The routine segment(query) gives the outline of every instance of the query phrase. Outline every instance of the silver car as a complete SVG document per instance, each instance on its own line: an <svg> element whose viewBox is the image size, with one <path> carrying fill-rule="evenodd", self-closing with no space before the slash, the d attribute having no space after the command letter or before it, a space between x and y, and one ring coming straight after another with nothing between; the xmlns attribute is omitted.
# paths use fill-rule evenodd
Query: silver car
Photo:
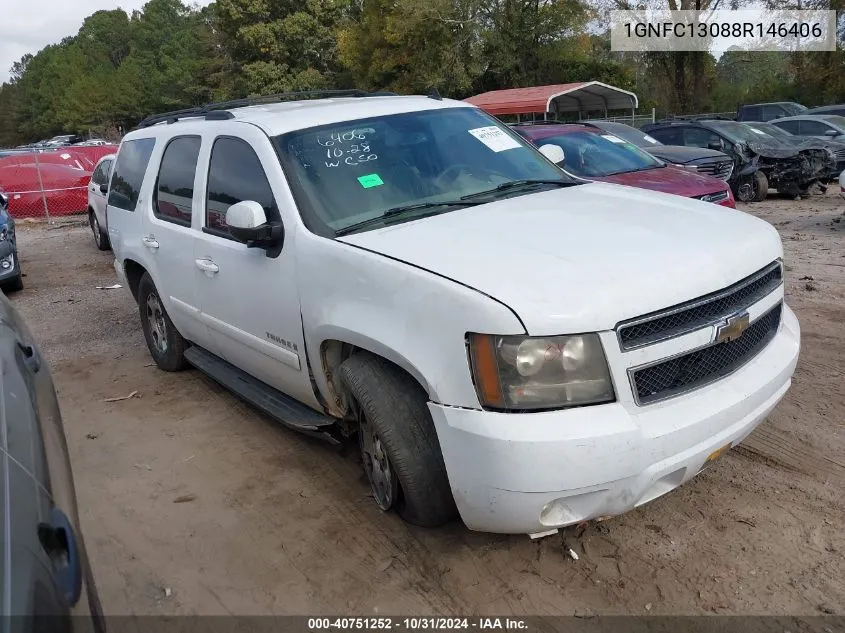
<svg viewBox="0 0 845 633"><path fill-rule="evenodd" d="M101 250L106 250L110 248L106 212L108 187L115 158L115 154L109 154L101 158L97 163L91 177L88 190L88 208L89 222L96 245Z"/></svg>
<svg viewBox="0 0 845 633"><path fill-rule="evenodd" d="M781 118L771 121L770 123L794 135L804 137L813 137L825 139L835 139L839 141L845 140L845 117L831 114L827 115L800 115Z"/></svg>

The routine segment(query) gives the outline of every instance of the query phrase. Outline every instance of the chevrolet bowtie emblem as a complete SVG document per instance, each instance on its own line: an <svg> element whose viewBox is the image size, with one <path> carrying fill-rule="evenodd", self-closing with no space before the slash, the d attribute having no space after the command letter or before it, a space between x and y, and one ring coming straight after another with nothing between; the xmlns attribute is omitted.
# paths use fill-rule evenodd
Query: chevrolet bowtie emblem
<svg viewBox="0 0 845 633"><path fill-rule="evenodd" d="M749 313L745 312L728 317L725 323L718 325L716 329L716 343L727 342L739 338L745 330L749 327L750 321Z"/></svg>

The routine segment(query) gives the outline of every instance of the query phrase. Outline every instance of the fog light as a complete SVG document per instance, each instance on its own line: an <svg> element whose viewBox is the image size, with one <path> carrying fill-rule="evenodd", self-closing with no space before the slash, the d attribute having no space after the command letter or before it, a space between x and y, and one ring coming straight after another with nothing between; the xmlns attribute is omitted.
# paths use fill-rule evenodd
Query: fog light
<svg viewBox="0 0 845 633"><path fill-rule="evenodd" d="M14 265L14 255L10 254L0 260L0 269L4 270L10 270Z"/></svg>

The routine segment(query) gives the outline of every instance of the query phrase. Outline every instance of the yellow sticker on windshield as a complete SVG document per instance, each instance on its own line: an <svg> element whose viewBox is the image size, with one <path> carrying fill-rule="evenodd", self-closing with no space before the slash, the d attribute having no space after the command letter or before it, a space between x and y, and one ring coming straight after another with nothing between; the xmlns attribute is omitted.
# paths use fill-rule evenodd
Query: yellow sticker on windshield
<svg viewBox="0 0 845 633"><path fill-rule="evenodd" d="M363 188L370 188L383 185L384 183L380 176L374 173L358 177L357 179Z"/></svg>

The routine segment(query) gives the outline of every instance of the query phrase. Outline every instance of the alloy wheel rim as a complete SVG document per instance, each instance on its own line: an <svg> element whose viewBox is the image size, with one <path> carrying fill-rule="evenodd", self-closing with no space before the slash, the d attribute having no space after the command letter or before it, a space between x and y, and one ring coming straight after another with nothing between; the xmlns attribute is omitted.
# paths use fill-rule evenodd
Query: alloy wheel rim
<svg viewBox="0 0 845 633"><path fill-rule="evenodd" d="M165 354L168 348L167 341L167 326L164 317L164 313L158 297L155 293L151 293L148 297L146 303L146 316L155 349L161 354Z"/></svg>
<svg viewBox="0 0 845 633"><path fill-rule="evenodd" d="M398 494L398 482L387 455L384 444L374 427L366 418L364 412L359 411L359 440L364 467L371 486L374 499L381 510L388 511L394 504Z"/></svg>

